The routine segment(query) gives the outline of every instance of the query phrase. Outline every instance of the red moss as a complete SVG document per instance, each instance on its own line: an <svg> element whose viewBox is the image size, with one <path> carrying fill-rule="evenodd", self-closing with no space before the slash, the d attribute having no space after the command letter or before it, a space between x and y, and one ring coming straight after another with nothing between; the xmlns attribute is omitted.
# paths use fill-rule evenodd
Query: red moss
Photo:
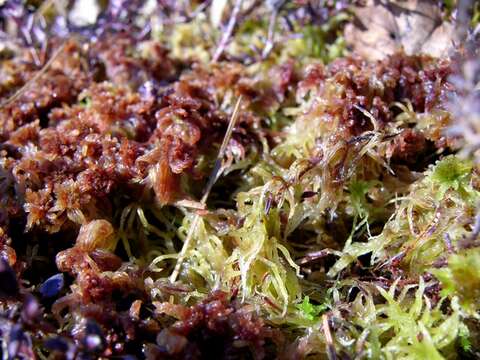
<svg viewBox="0 0 480 360"><path fill-rule="evenodd" d="M72 248L59 252L56 257L56 263L59 270L63 272L68 272L76 278L74 293L78 296L77 301L82 304L95 303L100 303L109 304L113 301L112 296L113 292L128 293L138 288L138 284L135 277L125 272L116 272L122 264L121 258L111 252L115 246L115 236L113 227L108 221L102 220L96 220L83 225L81 228L75 244ZM110 274L105 272L115 272Z"/></svg>
<svg viewBox="0 0 480 360"><path fill-rule="evenodd" d="M82 89L86 87L90 81L88 74L83 67L81 59L82 50L76 41L72 40L65 43L60 54L42 76L27 88L17 100L0 109L0 133L1 137L7 137L10 132L27 123L38 119L46 123L46 116L52 108L60 106L65 103L73 103ZM7 79L3 84L4 89L8 89L10 94L17 90L31 79L40 70L32 57L31 49L25 48L19 56L13 58L7 66L14 80ZM57 42L52 51L55 51L60 46Z"/></svg>
<svg viewBox="0 0 480 360"><path fill-rule="evenodd" d="M373 64L355 56L337 59L326 67L319 65L308 68L304 78L299 85L300 94L304 94L310 89L317 89L322 92L327 78L332 79L344 88L344 95L331 101L327 106L326 113L333 115L340 114L342 124L346 129L347 137L355 136L367 130L371 130L372 124L358 108L359 106L369 112L381 125L393 120L395 113L389 108L394 101L403 102L407 100L411 102L415 112L428 112L435 108L443 108L446 103L446 98L453 88L447 81L448 76L451 72L451 64L447 61L439 61L424 55L416 55L408 56L402 53L397 53Z"/></svg>
<svg viewBox="0 0 480 360"><path fill-rule="evenodd" d="M232 87L239 89L246 86L253 88L253 82L246 78L242 66L224 65L209 71L199 67L188 73L162 93L153 84L147 94L132 90L132 80L118 78L128 66L141 68L149 79L152 71L159 77L170 79L174 66L165 59L167 55L154 44L146 45L159 56L144 60L131 58L127 50L135 44L129 39L121 40L109 50L105 45L106 37L87 53L81 51L73 40L60 56L58 62L64 65L65 79L75 80L81 56L98 56L107 65L107 75L116 85L110 82L95 83L94 65L85 70L91 75L82 78L78 85L83 91L68 89L71 99L42 100L40 93L30 96L27 92L11 105L15 109L32 106L32 101L40 101L42 115L35 113L15 117L5 114L3 119L8 148L8 169L16 185L14 199L25 199L19 204L27 214L27 229L37 228L53 232L97 218L111 218L113 194L120 192L133 195L143 193L146 185L154 190L157 201L162 205L171 203L184 196L179 186L182 177L202 178L208 175L209 169L194 169L200 155L214 158L216 145L221 142L230 116L219 108L218 101ZM244 111L227 152L232 156L241 157L246 155L245 146L256 146L256 136L251 128L260 121L251 111ZM56 60L44 75L46 79L60 69ZM256 96L248 100L251 105L263 98ZM156 72L160 63L167 67L164 72ZM116 57L114 52L123 52L123 57ZM75 57L76 61L67 62L69 56ZM43 92L50 94L51 90L44 87ZM244 85L238 85L243 78Z"/></svg>
<svg viewBox="0 0 480 360"><path fill-rule="evenodd" d="M107 79L117 85L125 86L129 86L133 89L137 88L149 79L154 79L160 82L171 82L176 78L179 64L170 58L167 50L158 43L153 41L147 42L142 42L140 47L138 41L129 34L124 32L118 33L108 33L103 36L100 41L93 44L91 52L91 58L97 58L98 62L102 63L105 73ZM142 57L138 56L142 51L146 55Z"/></svg>
<svg viewBox="0 0 480 360"><path fill-rule="evenodd" d="M17 256L15 250L11 247L12 243L11 239L9 237L6 233L3 228L0 227L0 259L2 259L6 261L10 266L14 266L17 260Z"/></svg>
<svg viewBox="0 0 480 360"><path fill-rule="evenodd" d="M266 357L268 344L275 344L279 355L284 342L280 332L274 330L264 324L263 320L256 315L248 306L241 304L224 292L215 292L199 304L191 307L186 307L166 303L157 305L157 312L167 313L180 319L171 326L161 331L157 338L157 346L150 346L148 351L152 355L175 359L182 359L188 356L192 358L226 358L249 354L256 359L262 359ZM276 354L268 353L269 358Z"/></svg>
<svg viewBox="0 0 480 360"><path fill-rule="evenodd" d="M424 135L415 130L409 129L405 129L395 139L393 145L392 156L392 160L402 162L408 164L415 164L418 157L422 156L426 149L427 145Z"/></svg>

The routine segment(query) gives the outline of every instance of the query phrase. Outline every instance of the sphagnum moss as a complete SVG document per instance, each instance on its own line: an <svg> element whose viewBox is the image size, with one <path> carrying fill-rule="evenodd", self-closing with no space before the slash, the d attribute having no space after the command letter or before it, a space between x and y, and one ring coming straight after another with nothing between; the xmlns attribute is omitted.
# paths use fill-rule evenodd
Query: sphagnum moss
<svg viewBox="0 0 480 360"><path fill-rule="evenodd" d="M152 13L140 2L102 2L96 22L85 27L72 23L60 1L39 7L7 1L2 8L2 30L14 40L1 48L0 91L0 331L4 358L97 358L131 356L154 359L250 358L446 359L478 356L479 287L479 173L474 121L477 117L475 77L472 73L475 36L471 33L465 50L451 59L398 52L374 63L348 52L342 34L344 24L354 20L349 2L245 2L161 2ZM211 174L222 174L214 183L207 180ZM454 14L450 3L445 16ZM233 117L235 127L227 131Z"/></svg>

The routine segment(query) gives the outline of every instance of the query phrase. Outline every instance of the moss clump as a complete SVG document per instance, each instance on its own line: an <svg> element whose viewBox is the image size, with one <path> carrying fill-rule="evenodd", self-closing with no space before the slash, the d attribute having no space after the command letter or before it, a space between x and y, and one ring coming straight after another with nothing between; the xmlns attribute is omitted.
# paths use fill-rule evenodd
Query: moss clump
<svg viewBox="0 0 480 360"><path fill-rule="evenodd" d="M444 268L430 270L438 279L442 286L442 294L451 298L458 298L459 303L466 314L477 316L480 308L480 271L478 267L478 261L480 261L480 252L478 248L468 249L450 255L447 259L448 265Z"/></svg>
<svg viewBox="0 0 480 360"><path fill-rule="evenodd" d="M2 43L0 78L0 323L2 351L7 358L57 358L60 352L70 358L233 359L334 359L451 359L478 353L480 258L478 241L480 188L476 126L477 80L473 73L466 83L452 77L462 67L453 59L398 52L374 62L348 52L342 27L353 20L351 2L343 1L161 1L150 11L150 2L102 0L97 23L79 29L64 17L69 5L61 1L34 2L4 1L0 7L0 30L17 41Z"/></svg>
<svg viewBox="0 0 480 360"><path fill-rule="evenodd" d="M366 243L355 242L347 245L341 258L329 272L333 275L343 269L360 256L371 253L371 265L384 268L390 271L402 270L410 274L420 275L429 268L448 251L448 246L456 246L463 238L472 235L471 220L475 215L476 205L480 199L480 192L473 186L477 181L477 175L473 172L471 163L453 156L449 156L438 162L426 172L424 178L412 184L404 197L398 200L394 215L388 220L380 234L370 237Z"/></svg>

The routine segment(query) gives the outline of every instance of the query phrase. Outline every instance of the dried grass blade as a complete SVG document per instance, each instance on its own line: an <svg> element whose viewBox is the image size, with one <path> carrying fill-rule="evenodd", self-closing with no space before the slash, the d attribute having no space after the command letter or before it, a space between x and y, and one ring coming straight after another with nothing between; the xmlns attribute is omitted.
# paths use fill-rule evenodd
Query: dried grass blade
<svg viewBox="0 0 480 360"><path fill-rule="evenodd" d="M44 74L63 51L64 51L67 41L65 41L54 53L41 69L18 90L10 97L1 104L0 109L10 104L15 101L27 91L30 86L34 83Z"/></svg>
<svg viewBox="0 0 480 360"><path fill-rule="evenodd" d="M337 358L335 349L332 336L331 333L329 323L329 318L327 314L322 315L322 327L324 334L326 342L326 347L327 355L329 360L336 360Z"/></svg>
<svg viewBox="0 0 480 360"><path fill-rule="evenodd" d="M213 56L213 62L217 62L225 49L229 40L232 35L239 17L240 11L242 6L243 0L237 0L233 9L230 20L229 20L226 31L224 32L219 44Z"/></svg>
<svg viewBox="0 0 480 360"><path fill-rule="evenodd" d="M212 188L223 172L222 164L226 149L239 115L242 96L240 96L235 106L234 110L230 119L229 124L219 151L214 167L210 176L200 203L205 205ZM170 282L175 282L181 269L186 253L190 247L196 228L200 219L200 215L196 214L189 229L187 236L180 253L175 267L170 277Z"/></svg>

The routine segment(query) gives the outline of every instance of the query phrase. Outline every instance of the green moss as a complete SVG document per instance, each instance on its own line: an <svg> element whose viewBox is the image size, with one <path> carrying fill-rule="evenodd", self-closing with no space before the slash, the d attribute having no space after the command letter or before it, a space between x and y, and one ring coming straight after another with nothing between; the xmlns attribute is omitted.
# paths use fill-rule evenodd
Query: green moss
<svg viewBox="0 0 480 360"><path fill-rule="evenodd" d="M478 265L480 264L480 249L475 248L462 251L456 254L450 255L447 259L448 265L441 269L432 269L431 271L438 279L442 285L442 295L453 297L458 297L460 304L465 312L471 315L475 315L480 308L480 269Z"/></svg>
<svg viewBox="0 0 480 360"><path fill-rule="evenodd" d="M472 172L472 166L469 161L450 156L439 162L425 173L424 178L412 184L408 193L398 201L394 215L388 220L380 234L372 237L366 242L360 242L347 243L344 253L331 270L329 274L333 276L353 262L360 256L371 253L371 264L389 269L399 266L408 273L416 276L427 270L447 251L444 237L447 233L454 245L460 240L471 233L471 223L476 211L476 205L480 199L480 194L472 185L473 178L477 179L477 175ZM357 194L364 192L366 187L358 185Z"/></svg>
<svg viewBox="0 0 480 360"><path fill-rule="evenodd" d="M328 39L332 34L339 30L341 24L350 18L346 13L341 13L330 18L327 23L322 26L308 25L302 28L303 36L301 46L298 46L298 54L309 57L322 59L325 63L327 63L338 57L343 55L346 47L346 46L343 36L335 36L335 41L329 44Z"/></svg>
<svg viewBox="0 0 480 360"><path fill-rule="evenodd" d="M301 312L302 316L311 321L313 321L318 318L318 316L322 313L327 310L327 306L324 304L319 305L315 305L310 302L309 296L305 296L302 302L296 306L299 311Z"/></svg>
<svg viewBox="0 0 480 360"><path fill-rule="evenodd" d="M464 160L460 160L456 157L452 156L448 156L436 165L430 176L433 183L438 186L437 199L441 200L445 195L446 192L451 189L463 193L468 192L468 185L472 170L472 164L468 161Z"/></svg>
<svg viewBox="0 0 480 360"><path fill-rule="evenodd" d="M377 181L370 181L359 180L355 181L351 181L348 186L349 195L350 193L349 199L354 209L356 216L363 218L368 217L369 213L374 211L369 203L368 204L367 196L369 192L373 187L377 185L381 185L381 183Z"/></svg>
<svg viewBox="0 0 480 360"><path fill-rule="evenodd" d="M463 351L467 353L471 351L472 349L472 344L470 338L471 335L469 330L467 326L463 324L459 327L459 343Z"/></svg>
<svg viewBox="0 0 480 360"><path fill-rule="evenodd" d="M384 353L397 358L403 358L420 359L424 358L435 359L442 359L440 351L454 343L457 336L459 325L459 314L456 310L449 317L444 316L440 308L441 303L433 309L428 299L424 297L425 284L420 280L419 288L411 302L408 297L405 290L401 292L398 298L394 299L395 285L388 292L380 288L377 288L388 303L377 307L377 315L386 315L386 319L378 319L385 334L389 330L393 331L393 336L389 336L382 349Z"/></svg>

